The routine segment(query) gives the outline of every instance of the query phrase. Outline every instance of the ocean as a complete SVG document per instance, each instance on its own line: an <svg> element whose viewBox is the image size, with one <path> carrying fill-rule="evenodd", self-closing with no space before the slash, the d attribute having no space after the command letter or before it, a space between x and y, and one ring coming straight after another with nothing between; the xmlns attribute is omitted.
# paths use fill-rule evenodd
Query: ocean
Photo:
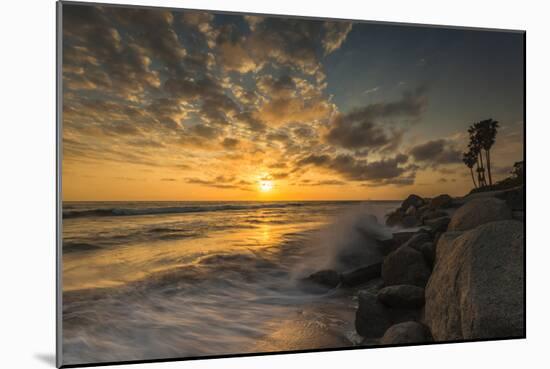
<svg viewBox="0 0 550 369"><path fill-rule="evenodd" d="M63 202L63 364L172 358L354 346L360 342L353 325L356 306L353 294L341 289L321 291L305 286L302 279L313 272L327 268L344 271L377 261L381 257L377 249L368 242L368 236L389 237L392 230L383 226L384 215L400 205L395 201L325 201L321 202Z"/></svg>

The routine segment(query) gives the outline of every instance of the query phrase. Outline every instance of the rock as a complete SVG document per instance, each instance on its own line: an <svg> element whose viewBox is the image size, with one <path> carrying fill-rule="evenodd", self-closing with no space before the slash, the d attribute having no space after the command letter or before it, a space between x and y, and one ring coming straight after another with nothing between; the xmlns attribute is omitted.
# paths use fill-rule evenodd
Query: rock
<svg viewBox="0 0 550 369"><path fill-rule="evenodd" d="M387 306L397 308L421 308L424 304L424 288L411 285L395 285L382 288L379 292L377 296L380 302Z"/></svg>
<svg viewBox="0 0 550 369"><path fill-rule="evenodd" d="M453 203L453 201L452 197L447 194L442 194L432 199L429 204L430 208L434 209L447 208L451 207Z"/></svg>
<svg viewBox="0 0 550 369"><path fill-rule="evenodd" d="M415 216L417 211L416 207L412 206L408 206L410 207L405 211L405 215L408 216Z"/></svg>
<svg viewBox="0 0 550 369"><path fill-rule="evenodd" d="M469 201L457 210L453 215L448 226L448 231L461 231L468 230L489 222L503 220L507 220L512 218L512 213L505 201L490 197L484 198L477 198Z"/></svg>
<svg viewBox="0 0 550 369"><path fill-rule="evenodd" d="M525 337L524 306L524 230L522 222L507 220L487 223L476 228L462 233L443 234L437 245L436 252L436 264L426 289L425 321L431 329L434 339L439 341L473 339L489 339L519 337Z"/></svg>
<svg viewBox="0 0 550 369"><path fill-rule="evenodd" d="M388 215L386 219L386 225L391 227L396 226L401 224L403 217L403 212L399 209L398 209L393 212L389 214Z"/></svg>
<svg viewBox="0 0 550 369"><path fill-rule="evenodd" d="M373 279L380 277L381 273L381 267L382 263L378 262L367 266L356 269L352 271L342 273L341 278L343 284L350 287L356 286L368 282Z"/></svg>
<svg viewBox="0 0 550 369"><path fill-rule="evenodd" d="M405 228L410 228L419 225L419 221L418 220L415 216L411 215L405 215L401 220L401 225Z"/></svg>
<svg viewBox="0 0 550 369"><path fill-rule="evenodd" d="M360 336L368 338L380 338L391 324L388 313L383 304L379 302L376 296L369 292L363 291L358 294L358 309L356 313L355 326L358 333Z"/></svg>
<svg viewBox="0 0 550 369"><path fill-rule="evenodd" d="M430 275L430 269L426 262L422 253L406 245L403 245L385 257L382 266L382 277L385 286L407 284L424 287Z"/></svg>
<svg viewBox="0 0 550 369"><path fill-rule="evenodd" d="M412 321L408 321L402 323L396 324L390 327L384 334L380 342L382 345L399 344L407 344L428 342L432 341L432 338L428 328L424 325L420 323Z"/></svg>
<svg viewBox="0 0 550 369"><path fill-rule="evenodd" d="M449 232L442 233L439 238L435 243L435 259L434 263L438 263L437 262L439 255L443 254L443 250L451 246L455 239L463 234L463 232L457 231L453 232L447 231Z"/></svg>
<svg viewBox="0 0 550 369"><path fill-rule="evenodd" d="M340 274L333 270L322 270L312 274L308 277L303 280L310 282L318 285L329 288L333 288L337 287L340 282Z"/></svg>
<svg viewBox="0 0 550 369"><path fill-rule="evenodd" d="M502 192L497 194L496 197L505 201L508 206L513 210L525 210L525 189L524 185L508 190Z"/></svg>
<svg viewBox="0 0 550 369"><path fill-rule="evenodd" d="M433 242L426 242L414 248L418 251L420 251L423 255L428 265L431 267L434 265L435 257L435 243Z"/></svg>
<svg viewBox="0 0 550 369"><path fill-rule="evenodd" d="M395 324L407 321L420 321L422 317L422 309L416 308L403 308L387 307L387 309L390 319L391 324Z"/></svg>
<svg viewBox="0 0 550 369"><path fill-rule="evenodd" d="M431 241L431 237L429 233L421 230L421 231L416 232L404 245L418 250L418 246L422 245L423 243Z"/></svg>
<svg viewBox="0 0 550 369"><path fill-rule="evenodd" d="M422 223L426 222L425 221L441 217L448 216L448 213L444 211L435 209L430 209L423 213L423 214L420 219L421 219Z"/></svg>
<svg viewBox="0 0 550 369"><path fill-rule="evenodd" d="M384 256L395 250L400 246L406 242L413 236L417 233L415 232L396 232L398 233L393 233L392 238L380 240L378 240L378 244L381 252Z"/></svg>
<svg viewBox="0 0 550 369"><path fill-rule="evenodd" d="M422 215L431 210L429 206L430 205L424 205L418 208L417 209L417 217L422 217Z"/></svg>
<svg viewBox="0 0 550 369"><path fill-rule="evenodd" d="M431 229L433 233L445 232L447 229L451 219L447 216L443 216L443 217L432 219L427 220L423 223Z"/></svg>
<svg viewBox="0 0 550 369"><path fill-rule="evenodd" d="M518 210L520 211L513 211L513 219L520 221L525 221L525 212L522 210Z"/></svg>
<svg viewBox="0 0 550 369"><path fill-rule="evenodd" d="M401 205L401 209L402 211L406 211L410 206L415 206L413 207L418 208L425 204L425 200L419 196L414 194L411 194L405 199Z"/></svg>

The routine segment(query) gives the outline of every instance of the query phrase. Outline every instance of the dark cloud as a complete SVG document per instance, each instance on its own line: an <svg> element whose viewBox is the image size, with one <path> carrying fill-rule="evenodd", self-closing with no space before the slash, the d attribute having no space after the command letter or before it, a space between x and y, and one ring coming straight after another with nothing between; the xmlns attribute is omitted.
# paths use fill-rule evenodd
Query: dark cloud
<svg viewBox="0 0 550 369"><path fill-rule="evenodd" d="M257 119L253 113L249 112L242 112L235 117L235 120L240 123L245 125L250 131L255 132L255 133L262 132L266 129L266 125L258 119Z"/></svg>
<svg viewBox="0 0 550 369"><path fill-rule="evenodd" d="M376 161L369 161L362 159L358 159L350 155L344 154L337 155L333 157L326 154L320 155L312 154L296 162L297 167L311 165L331 170L339 174L348 180L359 181L379 182L383 181L394 180L411 170L403 166L408 160L408 156L403 154L398 154L391 158L387 158Z"/></svg>
<svg viewBox="0 0 550 369"><path fill-rule="evenodd" d="M285 162L281 161L273 164L268 165L268 168L273 169L282 169L287 168L287 164Z"/></svg>
<svg viewBox="0 0 550 369"><path fill-rule="evenodd" d="M435 167L439 165L461 163L461 151L454 148L453 143L450 141L443 139L438 139L436 140L432 140L416 146L410 150L410 154L417 162Z"/></svg>
<svg viewBox="0 0 550 369"><path fill-rule="evenodd" d="M347 114L339 114L332 119L329 130L325 138L328 143L350 150L357 149L363 149L387 151L395 150L398 146L402 139L404 130L393 127L386 128L378 122L387 118L398 118L410 121L417 120L426 108L427 103L427 99L425 95L425 88L419 88L413 91L405 92L400 100L394 102L370 104L363 108L357 109Z"/></svg>
<svg viewBox="0 0 550 369"><path fill-rule="evenodd" d="M315 137L315 131L310 127L304 124L300 124L302 125L299 125L293 129L293 134L298 137L301 138L308 138Z"/></svg>
<svg viewBox="0 0 550 369"><path fill-rule="evenodd" d="M198 136L203 138L212 139L216 138L220 133L220 131L216 128L203 124L197 124L189 129L189 131Z"/></svg>
<svg viewBox="0 0 550 369"><path fill-rule="evenodd" d="M119 8L109 8L73 5L63 7L63 30L64 34L63 53L63 59L64 79L68 88L102 89L104 93L108 92L128 98L132 98L148 89L158 88L160 84L159 73L151 69L151 61L146 47L140 45L138 40L131 38L125 38L113 24L111 17L114 10Z"/></svg>
<svg viewBox="0 0 550 369"><path fill-rule="evenodd" d="M337 186L344 185L347 183L346 182L338 180L323 180L315 181L307 180L303 180L299 183L302 185L313 186Z"/></svg>
<svg viewBox="0 0 550 369"><path fill-rule="evenodd" d="M285 74L276 79L270 75L262 75L258 78L257 85L259 91L263 94L270 97L281 97L292 96L296 91L297 86L294 81L290 76Z"/></svg>
<svg viewBox="0 0 550 369"><path fill-rule="evenodd" d="M288 177L290 173L280 172L276 173L274 173L270 176L274 179L284 179Z"/></svg>
<svg viewBox="0 0 550 369"><path fill-rule="evenodd" d="M185 179L185 183L199 185L221 189L237 189L245 191L249 191L251 189L248 187L250 183L246 181L242 180L238 181L235 178L231 177L218 176L213 179L187 178Z"/></svg>
<svg viewBox="0 0 550 369"><path fill-rule="evenodd" d="M240 142L238 139L227 137L225 137L222 142L222 145L225 149L232 150L238 147L238 146Z"/></svg>
<svg viewBox="0 0 550 369"><path fill-rule="evenodd" d="M381 187L391 185L398 187L409 186L415 184L416 173L414 172L406 176L396 178L384 179L364 184L369 187Z"/></svg>
<svg viewBox="0 0 550 369"><path fill-rule="evenodd" d="M286 143L290 141L290 138L286 132L282 130L277 130L279 131L275 131L268 133L265 138L269 141L274 141Z"/></svg>
<svg viewBox="0 0 550 369"><path fill-rule="evenodd" d="M400 139L400 137L387 132L384 128L370 121L351 122L344 116L340 115L331 121L331 128L326 137L328 143L348 149L368 148L373 149L378 149L390 144L395 139Z"/></svg>
<svg viewBox="0 0 550 369"><path fill-rule="evenodd" d="M425 110L426 110L428 101L426 94L427 90L427 86L422 86L410 91L405 91L400 100L392 102L370 104L363 108L358 109L346 115L346 119L351 122L358 121L370 121L385 118L402 117L412 119L418 119Z"/></svg>

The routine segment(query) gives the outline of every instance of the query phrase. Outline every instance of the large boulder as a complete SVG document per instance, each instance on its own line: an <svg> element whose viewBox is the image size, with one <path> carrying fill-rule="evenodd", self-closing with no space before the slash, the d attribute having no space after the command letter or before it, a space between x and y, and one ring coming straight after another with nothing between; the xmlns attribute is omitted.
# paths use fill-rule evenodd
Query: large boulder
<svg viewBox="0 0 550 369"><path fill-rule="evenodd" d="M416 234L416 232L412 232L401 232L393 233L392 237L387 239L378 240L377 244L378 244L380 250L383 255L386 255L395 250L406 242L412 237Z"/></svg>
<svg viewBox="0 0 550 369"><path fill-rule="evenodd" d="M418 225L420 225L420 221L413 215L405 215L401 220L401 226L405 228L409 228L414 227Z"/></svg>
<svg viewBox="0 0 550 369"><path fill-rule="evenodd" d="M412 321L407 321L392 326L386 331L381 339L380 343L384 345L397 344L408 344L428 342L433 341L430 333L428 327L420 323Z"/></svg>
<svg viewBox="0 0 550 369"><path fill-rule="evenodd" d="M418 208L425 204L426 202L424 199L417 195L413 194L411 194L402 202L401 207L401 211L405 211L411 206Z"/></svg>
<svg viewBox="0 0 550 369"><path fill-rule="evenodd" d="M512 212L505 201L490 197L485 198L477 198L469 201L459 208L453 215L448 226L448 231L465 231L486 223L495 221L512 219Z"/></svg>
<svg viewBox="0 0 550 369"><path fill-rule="evenodd" d="M452 197L447 194L444 194L437 196L431 200L429 204L430 208L435 209L452 207L453 201Z"/></svg>
<svg viewBox="0 0 550 369"><path fill-rule="evenodd" d="M424 288L411 285L395 285L382 288L378 293L377 298L385 305L394 308L421 308L424 304Z"/></svg>
<svg viewBox="0 0 550 369"><path fill-rule="evenodd" d="M521 186L511 189L503 191L497 194L496 197L505 201L509 207L513 210L525 210L525 188L523 184Z"/></svg>
<svg viewBox="0 0 550 369"><path fill-rule="evenodd" d="M378 300L376 295L370 292L365 291L361 291L358 296L358 309L356 313L355 326L358 333L360 336L368 338L380 338L391 324L389 315L383 304Z"/></svg>
<svg viewBox="0 0 550 369"><path fill-rule="evenodd" d="M381 267L382 263L378 262L350 271L342 273L341 277L342 283L346 286L351 287L363 284L373 279L380 277L381 273Z"/></svg>
<svg viewBox="0 0 550 369"><path fill-rule="evenodd" d="M406 245L403 245L385 257L382 266L382 277L385 286L407 284L424 287L430 275L430 268L426 262L422 253Z"/></svg>
<svg viewBox="0 0 550 369"><path fill-rule="evenodd" d="M416 232L404 245L415 249L419 246L426 242L432 241L431 240L431 235L426 231L423 230Z"/></svg>
<svg viewBox="0 0 550 369"><path fill-rule="evenodd" d="M435 340L443 341L450 340L502 338L507 337L523 337L525 333L524 310L524 228L522 222L507 220L488 223L461 234L456 232L442 235L436 247L436 263L428 284L426 288L425 321L429 326Z"/></svg>
<svg viewBox="0 0 550 369"><path fill-rule="evenodd" d="M415 247L416 250L422 253L429 266L433 266L435 259L435 246L434 242L426 242L422 244Z"/></svg>

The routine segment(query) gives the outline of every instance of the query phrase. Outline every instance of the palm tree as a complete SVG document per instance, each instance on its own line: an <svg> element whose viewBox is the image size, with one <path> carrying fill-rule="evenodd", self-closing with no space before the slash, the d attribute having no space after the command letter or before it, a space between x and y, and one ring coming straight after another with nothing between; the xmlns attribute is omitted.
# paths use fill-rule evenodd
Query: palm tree
<svg viewBox="0 0 550 369"><path fill-rule="evenodd" d="M477 162L476 156L472 151L468 151L468 152L463 153L463 161L468 168L470 169L471 175L472 180L474 185L474 188L478 188L478 187L475 180L473 172L473 167Z"/></svg>
<svg viewBox="0 0 550 369"><path fill-rule="evenodd" d="M487 167L487 171L489 179L489 185L492 185L492 178L490 156L490 148L494 145L497 132L498 125L498 121L491 119L486 119L475 124L476 134L478 137L478 141L480 146L485 152Z"/></svg>
<svg viewBox="0 0 550 369"><path fill-rule="evenodd" d="M477 167L478 179L478 183L479 187L483 187L487 185L485 178L485 172L483 160L483 157L481 153L481 142L480 135L477 128L476 123L469 127L468 131L470 138L470 142L468 146L469 150L476 159Z"/></svg>

